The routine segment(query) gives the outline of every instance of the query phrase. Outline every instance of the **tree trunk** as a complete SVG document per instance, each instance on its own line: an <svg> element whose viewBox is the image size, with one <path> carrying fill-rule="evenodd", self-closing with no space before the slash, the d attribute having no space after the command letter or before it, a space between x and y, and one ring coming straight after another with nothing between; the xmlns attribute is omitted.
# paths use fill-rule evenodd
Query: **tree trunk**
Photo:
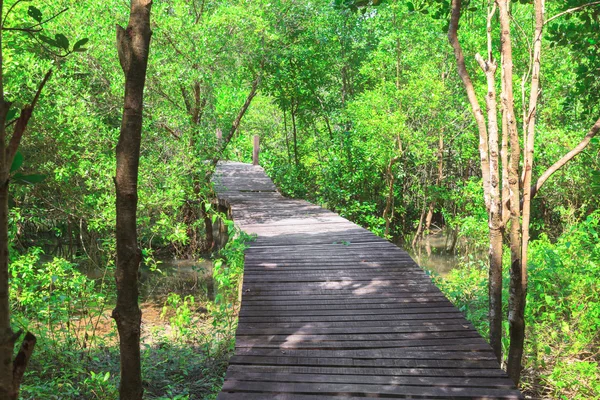
<svg viewBox="0 0 600 400"><path fill-rule="evenodd" d="M383 215L385 222L385 237L389 236L391 221L393 219L394 197L394 186L395 178L392 169L393 165L401 158L397 156L391 159L386 170L386 174L388 181L388 195L386 201L386 206Z"/></svg>
<svg viewBox="0 0 600 400"><path fill-rule="evenodd" d="M476 58L486 76L488 87L486 98L488 130L490 170L488 219L489 229L489 259L490 263L488 284L489 302L490 344L498 360L501 361L502 349L502 262L503 250L502 245L503 233L501 200L500 193L499 142L498 107L496 97L496 78L497 64L493 57L492 50L491 21L496 12L496 4L488 11L487 28L488 52L487 60L483 60L478 54Z"/></svg>
<svg viewBox="0 0 600 400"><path fill-rule="evenodd" d="M143 98L151 34L150 22L151 0L132 0L128 29L117 26L117 45L121 66L125 75L125 85L124 108L119 140L116 151L117 164L115 181L116 189L116 225L117 259L115 276L117 288L117 303L112 315L117 324L120 341L120 356L121 378L119 390L121 400L141 400L143 392L141 374L140 346L141 312L138 303L138 277L141 252L138 246L136 220L138 194L137 188L143 109Z"/></svg>
<svg viewBox="0 0 600 400"><path fill-rule="evenodd" d="M417 229L416 233L411 244L411 245L414 251L415 246L420 239L422 235L423 230L424 220L426 211L425 204L425 200L424 203L423 208L422 210Z"/></svg>
<svg viewBox="0 0 600 400"><path fill-rule="evenodd" d="M8 223L9 219L9 211L8 207L10 170L24 133L40 95L46 83L51 76L52 70L48 72L42 81L30 105L23 107L20 114L15 123L11 137L7 141L6 122L7 116L12 104L6 101L4 95L3 74L2 33L0 29L0 399L17 400L22 378L34 348L36 340L35 336L27 331L17 356L13 359L15 345L22 332L13 332L10 323L9 263ZM2 14L4 1L0 0L0 14Z"/></svg>
<svg viewBox="0 0 600 400"><path fill-rule="evenodd" d="M291 154L289 142L288 128L287 125L287 115L285 107L283 107L284 121L284 130L286 147L288 158L288 164L291 164Z"/></svg>
<svg viewBox="0 0 600 400"><path fill-rule="evenodd" d="M295 114L294 106L294 102L292 100L291 107L292 131L293 135L293 137L294 157L296 168L300 167L299 166L298 152L297 143L297 130Z"/></svg>
<svg viewBox="0 0 600 400"><path fill-rule="evenodd" d="M515 251L520 250L520 254L511 261L511 293L509 309L510 345L507 363L507 372L516 384L520 382L521 364L525 335L525 326L524 315L526 303L527 281L527 256L529 236L529 229L531 202L531 187L533 166L534 141L537 105L539 93L541 60L541 44L544 22L544 9L543 0L535 0L534 4L535 10L535 22L532 74L530 98L527 125L527 139L524 144L523 180L522 223L520 242L520 248L514 245ZM505 22L502 26L509 26L508 5L508 0L502 0L506 8ZM505 35L503 30L503 34L510 38L509 31Z"/></svg>
<svg viewBox="0 0 600 400"><path fill-rule="evenodd" d="M459 73L465 87L467 94L479 131L479 148L485 203L488 214L489 238L490 243L489 252L490 265L488 286L489 296L490 343L497 358L501 359L502 315L502 287L501 283L502 265L502 238L503 224L500 192L498 128L495 77L497 66L492 54L491 21L496 11L496 6L489 10L487 18L487 40L488 54L485 60L478 54L476 59L486 76L488 87L488 92L486 97L487 115L487 123L480 106L469 74L467 71L462 48L458 39L458 28L461 16L461 0L453 0L448 37L454 51Z"/></svg>
<svg viewBox="0 0 600 400"><path fill-rule="evenodd" d="M8 237L8 200L9 196L8 187L8 172L4 163L0 167L0 197L0 398L5 399L9 399L16 398L12 377L13 367L12 363L14 348L16 340L15 335L11 328L10 321L9 284L9 273L8 268L9 260ZM0 145L0 154L5 154L5 150L2 142ZM0 119L0 124L5 125L4 121Z"/></svg>

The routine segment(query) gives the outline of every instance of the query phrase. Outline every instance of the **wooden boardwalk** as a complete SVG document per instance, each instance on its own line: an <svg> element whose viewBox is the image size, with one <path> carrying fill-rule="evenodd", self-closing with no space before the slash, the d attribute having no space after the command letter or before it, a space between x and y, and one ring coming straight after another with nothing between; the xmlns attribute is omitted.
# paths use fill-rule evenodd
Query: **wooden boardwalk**
<svg viewBox="0 0 600 400"><path fill-rule="evenodd" d="M431 399L521 399L521 395L499 367L490 347L474 328L431 282L430 278L403 250L336 214L307 202L282 197L261 167L231 162L219 164L215 179L219 199L229 202L235 224L247 233L259 235L246 251L242 301L237 332L235 353L231 360L219 400L284 399L288 400L364 399L369 397Z"/></svg>

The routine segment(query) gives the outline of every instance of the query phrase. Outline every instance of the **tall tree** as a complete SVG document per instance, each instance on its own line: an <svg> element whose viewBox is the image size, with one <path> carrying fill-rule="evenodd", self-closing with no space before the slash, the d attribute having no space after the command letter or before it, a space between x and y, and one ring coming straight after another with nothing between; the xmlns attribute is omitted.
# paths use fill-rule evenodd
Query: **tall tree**
<svg viewBox="0 0 600 400"><path fill-rule="evenodd" d="M150 20L152 0L131 0L129 26L125 29L117 25L117 46L119 58L125 77L125 90L123 115L118 145L116 151L117 162L115 183L116 187L116 217L117 267L115 275L117 287L117 303L112 315L117 324L120 341L120 354L121 376L119 392L121 400L141 400L143 392L141 373L140 346L141 312L138 302L138 271L141 260L141 251L138 246L137 233L137 205L138 197L137 188L143 113L143 101L151 35Z"/></svg>
<svg viewBox="0 0 600 400"><path fill-rule="evenodd" d="M533 15L534 24L531 43L530 65L521 66L523 70L530 71L529 103L523 116L523 142L521 146L514 107L513 78L514 72L511 32L510 0L488 1L487 30L487 57L475 56L486 77L487 83L486 105L487 120L480 106L476 92L466 65L464 54L458 38L458 29L463 5L461 0L453 0L448 36L455 53L459 74L463 81L479 131L480 141L480 163L482 172L485 200L489 218L490 242L490 340L496 354L500 359L502 329L501 325L502 297L502 247L504 230L509 227L509 242L511 255L509 312L510 344L507 365L507 373L517 384L520 378L525 332L524 312L526 304L527 282L527 252L530 235L531 200L551 175L584 150L600 128L600 119L596 122L581 142L573 149L546 170L533 185L533 168L536 121L539 101L543 30L545 23L545 0L534 0ZM494 58L492 20L499 11L501 53L501 107L496 100L496 82L497 62ZM499 141L498 111L502 110L501 137ZM523 95L525 99L525 77Z"/></svg>
<svg viewBox="0 0 600 400"><path fill-rule="evenodd" d="M65 9L45 20L42 12L36 6L29 6L27 12L32 22L20 19L13 27L9 18L20 2L14 2L4 14L4 2L0 0L0 399L18 399L21 382L36 342L36 337L30 332L26 333L17 355L13 357L16 343L23 331L13 332L10 319L9 266L9 239L8 235L9 213L9 193L10 181L20 179L30 183L39 182L44 178L39 175L26 176L14 173L23 162L23 157L19 152L19 148L43 89L52 75L52 70L48 71L40 83L30 104L26 104L19 110L13 108L13 102L8 99L5 93L5 58L3 52L3 32L8 31L27 34L62 52L59 56L64 57L76 51L85 51L82 47L88 39L81 39L71 48L68 38L62 34L56 34L54 40L41 34L46 23L66 11ZM13 131L9 134L10 126Z"/></svg>

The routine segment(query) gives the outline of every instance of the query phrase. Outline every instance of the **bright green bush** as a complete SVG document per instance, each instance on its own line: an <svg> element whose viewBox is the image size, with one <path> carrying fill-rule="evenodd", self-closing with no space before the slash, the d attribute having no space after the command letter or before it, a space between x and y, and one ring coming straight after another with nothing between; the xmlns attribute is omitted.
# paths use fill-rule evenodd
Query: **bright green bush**
<svg viewBox="0 0 600 400"><path fill-rule="evenodd" d="M591 399L600 397L600 370L598 366L600 359L600 292L599 288L600 264L600 211L596 211L581 222L570 227L553 244L545 235L530 244L529 283L526 314L527 331L524 358L525 368L522 387L525 391L541 396L560 399ZM488 335L487 316L487 271L485 267L468 264L451 272L444 278L436 278L437 282L446 295L457 305L484 336ZM505 265L505 302L509 298L506 289L508 282L507 269ZM502 342L505 348L508 341L506 335Z"/></svg>

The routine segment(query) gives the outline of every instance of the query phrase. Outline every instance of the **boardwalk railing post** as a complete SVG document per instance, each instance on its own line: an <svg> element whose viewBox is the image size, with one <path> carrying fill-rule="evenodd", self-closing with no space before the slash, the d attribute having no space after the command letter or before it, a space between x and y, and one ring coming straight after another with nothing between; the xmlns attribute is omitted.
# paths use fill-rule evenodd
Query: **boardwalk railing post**
<svg viewBox="0 0 600 400"><path fill-rule="evenodd" d="M254 135L253 142L253 165L259 165L259 135Z"/></svg>

